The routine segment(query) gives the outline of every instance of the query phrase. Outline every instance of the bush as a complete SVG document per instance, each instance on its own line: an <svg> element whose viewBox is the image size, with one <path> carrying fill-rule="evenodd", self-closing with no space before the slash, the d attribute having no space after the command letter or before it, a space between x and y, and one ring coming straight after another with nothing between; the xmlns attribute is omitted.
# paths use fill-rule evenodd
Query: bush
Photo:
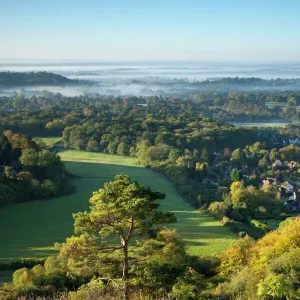
<svg viewBox="0 0 300 300"><path fill-rule="evenodd" d="M233 220L238 221L243 221L244 219L244 218L238 211L234 209L230 214L230 216Z"/></svg>
<svg viewBox="0 0 300 300"><path fill-rule="evenodd" d="M230 207L224 202L212 202L208 208L208 212L212 215L216 217L221 219L222 217L227 215L229 213L230 209Z"/></svg>
<svg viewBox="0 0 300 300"><path fill-rule="evenodd" d="M225 225L231 221L230 218L226 217L228 216L223 216L222 221L221 222Z"/></svg>
<svg viewBox="0 0 300 300"><path fill-rule="evenodd" d="M1 262L0 265L0 270L14 270L24 268L31 268L35 266L36 265L41 264L43 265L46 259L15 259L17 260L13 260L6 262Z"/></svg>
<svg viewBox="0 0 300 300"><path fill-rule="evenodd" d="M192 261L192 265L195 270L197 270L198 273L201 274L205 275L207 277L215 276L217 273L217 268L218 268L220 264L220 260L218 257L212 256L205 256L200 258L198 257L191 257Z"/></svg>
<svg viewBox="0 0 300 300"><path fill-rule="evenodd" d="M83 285L75 292L69 292L68 296L70 300L74 300L97 299L106 299L105 294L108 292L107 289L109 290L113 288L112 284L107 288L106 284L104 284L102 280L97 279L93 279L95 280L91 280L88 284ZM112 293L114 291L111 291L111 295Z"/></svg>
<svg viewBox="0 0 300 300"><path fill-rule="evenodd" d="M184 282L177 282L172 288L171 297L175 299L180 299L184 300L195 299L196 295L195 291L195 287L191 284L188 284Z"/></svg>
<svg viewBox="0 0 300 300"><path fill-rule="evenodd" d="M242 231L238 233L238 236L241 238L245 237L247 234L245 231Z"/></svg>

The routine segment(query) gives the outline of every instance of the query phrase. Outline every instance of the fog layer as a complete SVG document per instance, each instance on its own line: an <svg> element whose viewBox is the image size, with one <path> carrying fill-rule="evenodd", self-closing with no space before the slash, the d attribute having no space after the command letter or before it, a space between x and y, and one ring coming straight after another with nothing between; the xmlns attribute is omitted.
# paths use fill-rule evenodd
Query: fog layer
<svg viewBox="0 0 300 300"><path fill-rule="evenodd" d="M22 88L23 94L30 94L39 93L44 90L50 90L53 92L58 92L66 96L72 96L87 93L93 93L117 95L157 95L179 93L182 89L185 82L203 81L209 78L234 77L257 77L265 79L286 78L300 78L300 63L259 63L253 64L231 63L217 63L183 62L174 61L164 62L109 62L87 61L59 60L55 61L21 60L0 60L0 71L22 72L35 71L46 71L51 72L65 76L71 79L83 79L90 80L95 82L94 86L88 87L38 87ZM12 89L1 89L0 93L6 95L11 94Z"/></svg>

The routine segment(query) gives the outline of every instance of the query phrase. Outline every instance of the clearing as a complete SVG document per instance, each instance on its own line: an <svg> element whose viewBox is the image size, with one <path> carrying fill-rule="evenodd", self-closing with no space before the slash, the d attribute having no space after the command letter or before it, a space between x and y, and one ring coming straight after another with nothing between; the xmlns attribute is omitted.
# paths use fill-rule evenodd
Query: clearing
<svg viewBox="0 0 300 300"><path fill-rule="evenodd" d="M40 138L41 137L37 137L33 139L35 140L42 139L44 143L48 146L52 146L61 141L62 141L62 137L48 137L44 138L46 137Z"/></svg>
<svg viewBox="0 0 300 300"><path fill-rule="evenodd" d="M73 180L77 188L76 193L71 195L38 201L8 205L0 207L0 234L1 238L0 259L4 261L11 259L26 258L42 258L54 253L53 243L63 241L73 233L73 224L72 213L87 210L89 206L88 201L94 191L100 189L105 182L112 180L115 175L123 173L154 189L160 190L167 195L166 199L161 201L161 209L174 212L178 220L175 224L169 226L177 229L187 242L189 253L195 255L208 255L215 254L227 248L236 238L234 234L220 223L207 215L196 211L185 202L176 191L174 185L163 176L149 169L137 166L134 158L67 150L59 154L66 163L67 170L78 177Z"/></svg>

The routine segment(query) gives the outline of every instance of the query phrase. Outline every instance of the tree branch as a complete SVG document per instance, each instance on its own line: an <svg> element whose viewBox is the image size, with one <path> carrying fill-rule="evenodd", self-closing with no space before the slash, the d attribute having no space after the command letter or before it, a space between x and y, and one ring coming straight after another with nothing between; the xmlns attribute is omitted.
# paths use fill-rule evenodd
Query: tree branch
<svg viewBox="0 0 300 300"><path fill-rule="evenodd" d="M134 217L131 217L130 229L128 234L127 237L128 242L131 238L133 232L134 226Z"/></svg>

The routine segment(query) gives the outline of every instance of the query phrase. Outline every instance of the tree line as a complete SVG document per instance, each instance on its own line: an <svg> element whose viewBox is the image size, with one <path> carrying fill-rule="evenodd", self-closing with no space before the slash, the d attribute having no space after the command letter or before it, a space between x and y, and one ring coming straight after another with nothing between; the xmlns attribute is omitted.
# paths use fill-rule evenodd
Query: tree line
<svg viewBox="0 0 300 300"><path fill-rule="evenodd" d="M47 198L68 192L71 187L68 183L67 173L64 165L57 154L50 150L34 142L30 137L14 133L9 130L0 135L0 205L17 202L21 202Z"/></svg>
<svg viewBox="0 0 300 300"><path fill-rule="evenodd" d="M63 76L49 72L41 71L43 72L0 72L0 87L12 87L35 86L40 86L38 85L44 86L44 85L48 86L59 85L57 86L64 85L77 84L80 82L77 80L73 80Z"/></svg>

